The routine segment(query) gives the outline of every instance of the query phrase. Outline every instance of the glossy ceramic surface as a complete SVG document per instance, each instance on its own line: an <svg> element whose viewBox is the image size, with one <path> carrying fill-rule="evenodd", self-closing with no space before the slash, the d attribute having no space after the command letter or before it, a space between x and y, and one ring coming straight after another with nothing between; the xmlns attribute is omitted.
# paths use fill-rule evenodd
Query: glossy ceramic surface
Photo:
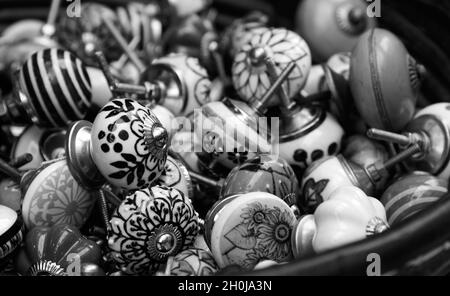
<svg viewBox="0 0 450 296"><path fill-rule="evenodd" d="M221 196L224 197L252 192L267 192L279 197L289 205L297 204L297 199L299 188L298 181L293 170L285 160L275 155L261 155L247 161L243 164L233 169L228 176L221 190Z"/></svg>
<svg viewBox="0 0 450 296"><path fill-rule="evenodd" d="M302 194L303 200L300 201L300 204L307 209L314 211L318 205L327 200L328 200L332 193L337 189L344 186L353 186L358 183L349 176L348 172L342 164L341 160L335 156L331 156L318 161L312 164L305 173L302 183Z"/></svg>
<svg viewBox="0 0 450 296"><path fill-rule="evenodd" d="M40 125L58 127L65 126L73 121L83 119L86 115L88 110L91 106L91 83L85 67L82 61L69 51L55 48L49 48L34 53L23 65L19 73L19 91L25 95L31 108L37 117L37 121Z"/></svg>
<svg viewBox="0 0 450 296"><path fill-rule="evenodd" d="M155 116L158 118L162 125L166 130L168 134L169 142L172 138L173 134L175 131L175 115L168 109L167 108L160 105L151 105L147 107L155 114Z"/></svg>
<svg viewBox="0 0 450 296"><path fill-rule="evenodd" d="M364 192L355 187L347 187L343 186L336 190L327 201L318 206L314 216L316 227L316 233L312 242L312 246L317 253L336 248L366 238L366 237L387 229L387 222L385 210L379 201L371 197L366 196Z"/></svg>
<svg viewBox="0 0 450 296"><path fill-rule="evenodd" d="M101 256L100 247L94 242L82 236L78 229L73 226L65 224L61 224L50 227L36 227L32 229L27 233L25 241L25 246L28 260L32 267L27 271L31 275L49 275L54 271L58 272L58 270L65 272L67 267L76 260L81 263L92 263L99 264Z"/></svg>
<svg viewBox="0 0 450 296"><path fill-rule="evenodd" d="M23 239L23 223L22 221L15 211L5 206L0 205L0 260L4 258L13 252L21 243Z"/></svg>
<svg viewBox="0 0 450 296"><path fill-rule="evenodd" d="M448 191L448 181L443 180L423 172L413 172L401 178L388 187L381 197L381 201L385 208L389 224L393 226L419 213L427 208L444 196Z"/></svg>
<svg viewBox="0 0 450 296"><path fill-rule="evenodd" d="M231 169L243 163L248 159L257 156L257 153L271 153L273 148L270 141L270 135L264 134L264 127L260 125L261 131L259 135L254 127L260 123L255 119L251 118L241 110L236 108L232 104L240 102L223 101L225 102L212 102L204 106L201 111L194 114L194 124L196 136L202 140L202 151L208 153L212 153L214 158L225 167Z"/></svg>
<svg viewBox="0 0 450 296"><path fill-rule="evenodd" d="M26 128L16 141L13 147L11 155L12 155L12 159L19 157L27 153L31 154L33 158L32 161L20 167L19 169L24 171L39 168L43 161L46 161L62 157L64 156L64 145L65 131L58 129L46 129L33 125Z"/></svg>
<svg viewBox="0 0 450 296"><path fill-rule="evenodd" d="M22 199L21 192L19 184L18 184L9 178L5 178L0 181L0 205L2 205L10 208L14 210L15 211L20 211L21 209Z"/></svg>
<svg viewBox="0 0 450 296"><path fill-rule="evenodd" d="M290 99L294 96L302 89L306 82L311 66L311 56L308 45L300 36L293 32L288 30L279 28L275 29L270 29L262 28L252 30L253 35L249 42L243 45L240 51L236 54L232 69L232 76L233 84L239 95L246 102L259 99L267 92L271 85L271 78L268 74L266 65L253 65L249 57L249 52L255 48L263 48L269 58L271 58L279 75L290 63L295 63L295 68L289 75L284 84L287 95ZM280 105L281 101L277 94L270 101L269 106ZM272 77L273 80L278 77Z"/></svg>
<svg viewBox="0 0 450 296"><path fill-rule="evenodd" d="M198 232L198 216L193 207L190 200L181 192L174 188L155 186L150 189L140 190L128 196L117 209L111 217L111 232L108 236L108 244L112 252L112 257L124 273L132 274L152 273L158 269L161 264L165 263L168 257L174 256L192 244Z"/></svg>
<svg viewBox="0 0 450 296"><path fill-rule="evenodd" d="M100 110L93 124L91 133L92 157L97 167L104 177L113 185L126 189L135 189L147 187L160 176L163 170L167 155L167 133L157 118L149 109L130 99L114 99Z"/></svg>
<svg viewBox="0 0 450 296"><path fill-rule="evenodd" d="M179 161L168 155L165 168L158 180L154 182L151 186L158 185L174 188L182 192L183 194L191 199L194 197L194 193L190 176L188 171L186 167Z"/></svg>
<svg viewBox="0 0 450 296"><path fill-rule="evenodd" d="M168 261L167 267L167 275L174 276L210 276L217 272L219 269L211 253L207 251L200 249L190 248L179 253L172 259Z"/></svg>
<svg viewBox="0 0 450 296"><path fill-rule="evenodd" d="M45 226L49 227L54 225L67 224L72 225L78 228L82 227L89 217L96 199L78 183L73 177L68 167L66 160L62 159L52 163L43 165L35 174L23 192L22 215L27 228L30 229L36 226Z"/></svg>
<svg viewBox="0 0 450 296"><path fill-rule="evenodd" d="M410 56L401 40L391 32L383 29L373 29L362 35L352 54L350 73L350 86L356 107L365 122L371 127L397 132L401 130L414 116L420 81L415 60Z"/></svg>
<svg viewBox="0 0 450 296"><path fill-rule="evenodd" d="M293 213L287 204L277 197L271 194L262 192L249 193L233 199L225 205L215 220L212 228L211 237L211 250L216 261L221 268L232 265L237 265L246 270L251 270L260 260L267 259L279 262L285 262L292 258L291 243L291 234L296 219Z"/></svg>
<svg viewBox="0 0 450 296"><path fill-rule="evenodd" d="M365 31L376 26L376 18L371 18L365 13L367 10L367 5L364 1L354 0L305 0L300 3L297 9L295 21L296 21L296 31L304 38L311 48L314 60L318 62L324 62L334 54L346 51L351 51L358 41L361 34ZM362 12L361 19L354 24L350 22L349 15L350 11L355 8Z"/></svg>
<svg viewBox="0 0 450 296"><path fill-rule="evenodd" d="M206 70L200 63L198 59L193 57L189 57L183 54L170 54L167 56L153 60L151 66L144 75L144 79L150 81L159 81L163 82L166 88L166 93L159 103L167 108L177 116L188 116L193 112L195 108L199 108L205 104L211 101L210 95L211 83Z"/></svg>
<svg viewBox="0 0 450 296"><path fill-rule="evenodd" d="M417 112L414 118L416 119L422 116L427 115L438 117L450 132L450 122L449 118L450 112L450 103L438 103L437 104L433 104ZM437 174L439 178L446 179L450 179L450 160L448 155L443 157L447 159L445 160L442 168L441 168L439 173ZM432 149L439 149L437 146ZM446 146L448 145L443 144Z"/></svg>
<svg viewBox="0 0 450 296"><path fill-rule="evenodd" d="M355 163L362 167L366 167L370 165L378 162L382 163L388 160L389 155L385 147L381 144L375 141L371 140L364 136L359 135L355 135L345 140L344 144L345 148L343 149L342 154L346 159Z"/></svg>
<svg viewBox="0 0 450 296"><path fill-rule="evenodd" d="M331 114L327 113L325 119L315 128L309 132L290 137L281 134L280 138L279 152L281 157L285 159L292 167L296 166L303 172L311 163L324 157L337 155L341 148L341 142L344 135L344 130Z"/></svg>

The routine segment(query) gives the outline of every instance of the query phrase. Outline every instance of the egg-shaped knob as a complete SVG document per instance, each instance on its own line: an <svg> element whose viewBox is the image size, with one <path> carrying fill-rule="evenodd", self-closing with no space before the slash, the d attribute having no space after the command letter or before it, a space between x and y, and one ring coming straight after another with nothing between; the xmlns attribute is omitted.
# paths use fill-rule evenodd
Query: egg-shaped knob
<svg viewBox="0 0 450 296"><path fill-rule="evenodd" d="M157 81L161 82L164 86L164 93L158 103L162 105L178 116L190 116L195 108L199 108L205 104L211 101L210 92L212 83L209 77L206 69L202 66L197 58L191 57L184 54L176 54L174 53L154 60L149 68L143 75L143 81L148 81L152 82Z"/></svg>
<svg viewBox="0 0 450 296"><path fill-rule="evenodd" d="M293 97L302 89L306 82L311 66L311 56L309 48L305 41L301 37L295 33L286 29L280 28L256 30L252 31L252 36L248 43L244 44L240 50L235 56L232 69L232 76L233 84L240 97L247 102L259 99L267 92L276 78L270 76L278 75L291 63L295 63L295 67L283 84L289 98ZM270 100L269 106L281 105L281 98L277 95ZM270 59L275 69L276 73L268 73L267 59Z"/></svg>
<svg viewBox="0 0 450 296"><path fill-rule="evenodd" d="M130 274L143 274L155 272L170 256L174 256L183 250L188 248L193 243L198 232L198 216L194 209L190 200L183 193L176 189L163 186L155 186L149 189L139 190L128 196L116 210L111 219L111 231L108 237L108 244L112 252L113 259L123 272Z"/></svg>
<svg viewBox="0 0 450 296"><path fill-rule="evenodd" d="M291 235L296 219L294 214L286 203L279 198L269 193L261 192L254 192L245 194L235 198L229 198L227 202L223 202L221 210L208 217L213 221L205 221L211 228L210 236L211 250L218 265L222 268L232 265L237 265L246 270L251 270L262 260L272 260L278 262L286 262L292 258L291 243Z"/></svg>
<svg viewBox="0 0 450 296"><path fill-rule="evenodd" d="M219 269L210 251L194 248L190 248L181 252L167 262L166 271L165 275L174 276L210 276L216 273Z"/></svg>
<svg viewBox="0 0 450 296"><path fill-rule="evenodd" d="M155 181L151 186L157 185L161 185L177 189L183 193L183 194L191 199L194 197L194 192L192 182L187 169L180 161L168 155L167 158L164 170L158 180Z"/></svg>
<svg viewBox="0 0 450 296"><path fill-rule="evenodd" d="M448 190L448 181L443 179L438 178L427 173L416 171L418 172L413 172L399 179L386 189L381 198L381 200L386 210L388 224L394 226L414 216L428 208L434 203L447 194Z"/></svg>
<svg viewBox="0 0 450 296"><path fill-rule="evenodd" d="M306 0L300 2L296 14L296 30L307 42L311 49L314 59L318 62L324 62L334 54L346 51L351 51L358 41L359 36L366 31L376 26L376 20L367 15L367 5L364 1L356 0Z"/></svg>
<svg viewBox="0 0 450 296"><path fill-rule="evenodd" d="M73 176L65 159L44 164L34 173L32 177L27 178L25 184L21 184L24 188L22 191L23 198L22 209L22 216L27 227L30 229L36 226L44 226L49 227L55 225L68 224L78 228L82 227L89 217L95 203L95 199L91 195Z"/></svg>
<svg viewBox="0 0 450 296"><path fill-rule="evenodd" d="M94 162L101 174L113 185L129 190L147 187L160 176L163 170L167 155L168 139L167 132L153 113L146 107L130 99L114 99L103 107L98 114L93 123L91 134L91 154Z"/></svg>
<svg viewBox="0 0 450 296"><path fill-rule="evenodd" d="M13 210L5 206L0 205L0 260L4 259L16 249L22 242L23 238L23 234L24 228L23 221L19 215Z"/></svg>
<svg viewBox="0 0 450 296"><path fill-rule="evenodd" d="M227 177L221 190L221 194L222 198L239 194L244 194L250 192L267 192L279 197L289 205L293 205L297 204L297 199L299 187L297 178L291 166L283 159L274 155L260 155L252 159L247 160L244 164L234 168Z"/></svg>
<svg viewBox="0 0 450 296"><path fill-rule="evenodd" d="M60 49L50 48L36 52L23 64L18 77L18 95L22 105L26 110L33 122L46 126L58 127L67 125L76 120L83 119L86 115L88 110L92 104L91 84L90 79L83 62L70 52Z"/></svg>
<svg viewBox="0 0 450 296"><path fill-rule="evenodd" d="M356 107L364 120L370 127L398 132L413 118L420 85L420 69L414 58L410 56L402 41L392 33L383 29L372 29L362 35L352 53L350 72L350 86Z"/></svg>

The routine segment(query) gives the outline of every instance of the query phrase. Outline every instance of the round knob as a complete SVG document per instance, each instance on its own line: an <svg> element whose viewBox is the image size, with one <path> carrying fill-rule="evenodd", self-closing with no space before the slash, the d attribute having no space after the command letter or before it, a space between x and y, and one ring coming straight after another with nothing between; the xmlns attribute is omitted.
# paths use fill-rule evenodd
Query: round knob
<svg viewBox="0 0 450 296"><path fill-rule="evenodd" d="M271 59L278 75L293 61L296 65L293 71L289 74L284 84L289 98L293 97L302 89L306 82L311 66L311 56L309 48L305 41L301 37L295 33L285 29L278 29L255 30L249 42L242 46L242 47L235 57L232 69L233 84L239 95L242 99L248 102L259 99L267 92L271 85L271 81L278 77L269 77L265 59ZM272 106L281 104L281 100L278 95L272 98L269 105Z"/></svg>
<svg viewBox="0 0 450 296"><path fill-rule="evenodd" d="M256 192L243 195L233 199L223 206L222 210L215 215L209 217L214 220L210 239L211 245L211 250L216 261L221 268L232 265L237 265L246 270L252 270L258 262L264 259L272 260L278 262L286 262L292 258L291 241L291 235L296 219L294 214L286 203L279 198L271 194L262 192ZM205 221L207 224L211 222Z"/></svg>
<svg viewBox="0 0 450 296"><path fill-rule="evenodd" d="M91 106L91 83L84 64L74 55L68 51L54 48L41 50L35 53L23 64L19 74L18 86L19 96L22 94L21 99L27 101L22 104L28 104L33 116L37 118L37 123L43 125L56 127L65 126L73 121L83 119L86 115L88 110Z"/></svg>
<svg viewBox="0 0 450 296"><path fill-rule="evenodd" d="M381 201L385 207L389 225L394 226L405 220L410 218L429 207L435 202L448 193L448 181L433 176L428 173L422 172L413 172L399 179L386 189L381 198Z"/></svg>
<svg viewBox="0 0 450 296"><path fill-rule="evenodd" d="M174 256L192 244L198 232L198 216L193 207L190 200L183 193L176 189L163 186L155 186L149 189L139 190L128 196L117 209L111 219L111 232L108 238L108 243L112 253L112 257L126 274L143 274L156 271L170 256Z"/></svg>
<svg viewBox="0 0 450 296"><path fill-rule="evenodd" d="M299 187L297 178L291 166L283 159L274 155L261 155L247 161L243 164L233 169L228 176L221 191L222 198L234 195L252 192L267 192L279 197L289 205L297 204L297 199Z"/></svg>
<svg viewBox="0 0 450 296"><path fill-rule="evenodd" d="M174 257L171 261L169 261L166 267L167 273L166 275L175 276L209 276L215 274L219 269L211 253L207 251L200 249L195 248L191 248L181 252Z"/></svg>
<svg viewBox="0 0 450 296"><path fill-rule="evenodd" d="M23 196L22 211L22 215L27 228L30 229L36 226L50 226L64 224L72 225L80 229L89 217L95 202L95 200L86 189L76 181L70 171L66 160L62 159L51 163L45 164L23 185L24 189L22 191Z"/></svg>
<svg viewBox="0 0 450 296"><path fill-rule="evenodd" d="M21 243L23 239L23 234L24 228L22 220L15 211L5 206L0 205L0 260L4 259L16 249Z"/></svg>
<svg viewBox="0 0 450 296"><path fill-rule="evenodd" d="M350 86L356 107L364 120L370 127L382 129L396 132L404 128L407 123L413 118L420 84L418 68L416 62L408 53L401 40L389 31L382 29L372 29L362 35L352 53L350 73Z"/></svg>
<svg viewBox="0 0 450 296"><path fill-rule="evenodd" d="M179 161L171 156L167 156L167 159L164 170L161 175L159 179L150 186L157 185L162 185L180 190L183 194L191 199L194 197L194 193L190 176L188 171L186 167Z"/></svg>
<svg viewBox="0 0 450 296"><path fill-rule="evenodd" d="M337 1L321 0L306 0L300 2L296 14L296 30L306 41L310 47L313 55L314 60L320 63L325 62L334 54L342 52L351 51L358 41L361 34L370 29L376 27L376 19L372 18L367 15L367 5L364 1L356 0L341 0Z"/></svg>
<svg viewBox="0 0 450 296"><path fill-rule="evenodd" d="M114 99L100 110L93 124L91 134L91 154L97 168L108 181L115 186L127 189L135 189L147 187L161 175L166 161L168 136L166 131L157 118L149 109L130 99Z"/></svg>
<svg viewBox="0 0 450 296"><path fill-rule="evenodd" d="M207 70L202 66L197 58L191 57L184 54L171 54L154 60L148 70L143 76L143 81L159 81L163 83L165 87L165 93L162 97L159 103L178 116L184 116L189 117L195 108L199 108L205 104L211 101L210 92L212 83L208 76Z"/></svg>

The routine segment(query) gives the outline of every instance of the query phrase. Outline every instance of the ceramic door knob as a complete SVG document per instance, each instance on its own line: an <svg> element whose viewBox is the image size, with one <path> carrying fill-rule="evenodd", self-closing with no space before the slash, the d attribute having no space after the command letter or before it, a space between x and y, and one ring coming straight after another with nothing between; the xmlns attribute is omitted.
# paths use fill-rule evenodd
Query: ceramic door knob
<svg viewBox="0 0 450 296"><path fill-rule="evenodd" d="M416 154L411 156L406 163L408 167L414 170L418 170L428 172L443 179L448 179L450 176L450 162L448 161L449 151L450 131L446 118L433 112L427 112L433 110L436 106L431 105L419 113L405 128L403 134L392 133L384 130L372 129L368 130L368 135L374 139L395 143L400 145L401 150L408 149L413 145L419 148Z"/></svg>
<svg viewBox="0 0 450 296"><path fill-rule="evenodd" d="M95 199L73 176L69 168L65 159L59 160L43 164L37 171L28 173L21 185L23 198L22 207L22 214L25 224L28 229L38 226L42 226L49 227L55 225L68 224L78 228L82 227L89 217L95 203Z"/></svg>
<svg viewBox="0 0 450 296"><path fill-rule="evenodd" d="M228 53L228 54L232 59L238 53L243 46L250 41L254 33L252 32L254 29L258 29L267 30L268 17L261 12L255 11L241 18L234 20L225 30L221 38L221 48Z"/></svg>
<svg viewBox="0 0 450 296"><path fill-rule="evenodd" d="M214 221L205 221L208 226L212 229L210 236L211 250L216 261L220 268L222 268L232 265L237 265L246 270L252 270L261 260L272 260L278 262L286 262L292 258L291 243L291 236L293 227L296 219L294 214L286 203L279 198L271 194L262 192L254 192L245 194L235 198L229 198L229 202L224 204L221 209L213 215L208 217Z"/></svg>
<svg viewBox="0 0 450 296"><path fill-rule="evenodd" d="M113 98L113 94L110 88L105 76L101 70L97 68L91 67L86 67L91 83L92 91L92 103L98 107L101 108L109 102Z"/></svg>
<svg viewBox="0 0 450 296"><path fill-rule="evenodd" d="M181 252L172 258L169 259L166 265L166 271L164 275L173 276L210 276L215 274L219 269L211 253L207 251L200 249L190 248Z"/></svg>
<svg viewBox="0 0 450 296"><path fill-rule="evenodd" d="M164 169L167 155L168 137L167 132L153 113L146 107L130 99L114 99L100 110L93 123L91 134L92 159L100 172L109 182L115 186L128 189L136 189L148 186L159 177Z"/></svg>
<svg viewBox="0 0 450 296"><path fill-rule="evenodd" d="M5 178L0 181L0 205L2 205L10 208L15 211L21 211L22 199L20 187L15 181L10 178Z"/></svg>
<svg viewBox="0 0 450 296"><path fill-rule="evenodd" d="M8 207L0 205L0 261L4 259L14 251L22 242L24 233L24 229L23 222L20 216L18 216L16 212Z"/></svg>
<svg viewBox="0 0 450 296"><path fill-rule="evenodd" d="M192 183L191 178L187 169L180 161L170 156L167 156L165 167L159 179L154 182L151 186L157 185L169 187L174 188L182 192L186 196L193 200L194 196L194 192Z"/></svg>
<svg viewBox="0 0 450 296"><path fill-rule="evenodd" d="M298 181L294 172L290 165L283 159L274 155L261 155L247 161L243 164L233 169L227 177L221 190L221 198L225 198L229 196L244 194L250 192L267 192L279 197L289 205L296 205L299 188Z"/></svg>
<svg viewBox="0 0 450 296"><path fill-rule="evenodd" d="M35 123L43 126L58 127L65 126L76 120L83 119L91 105L91 83L84 64L70 52L60 49L53 48L41 50L35 53L24 63L18 75L16 87L11 95L4 100L4 114L0 115L11 122L22 123Z"/></svg>
<svg viewBox="0 0 450 296"><path fill-rule="evenodd" d="M334 54L346 51L351 51L358 41L359 36L366 31L376 26L376 19L368 16L367 11L368 4L363 1L355 0L308 0L300 2L296 12L296 31L304 38L311 48L314 60L318 62L324 62Z"/></svg>
<svg viewBox="0 0 450 296"><path fill-rule="evenodd" d="M324 157L337 155L341 148L341 142L344 135L344 131L333 115L321 109L312 107L313 108L298 108L281 115L280 126L280 137L279 152L281 157L283 158L301 174L311 163Z"/></svg>
<svg viewBox="0 0 450 296"><path fill-rule="evenodd" d="M364 136L360 135L355 135L346 139L344 143L344 148L342 154L345 158L363 167L365 167L371 164L378 162L383 162L387 161L389 157L389 153L383 145Z"/></svg>
<svg viewBox="0 0 450 296"><path fill-rule="evenodd" d="M295 258L300 258L315 254L315 252L312 243L314 237L316 233L316 226L315 222L314 215L306 215L299 218L294 227L291 241L293 254Z"/></svg>
<svg viewBox="0 0 450 296"><path fill-rule="evenodd" d="M352 53L350 73L350 86L356 107L364 120L371 127L397 132L404 128L409 121L413 118L420 85L421 68L409 54L401 40L391 32L383 29L372 29L361 36Z"/></svg>
<svg viewBox="0 0 450 296"><path fill-rule="evenodd" d="M386 210L388 224L394 226L406 220L423 211L429 207L435 202L447 194L448 190L448 181L433 176L428 173L422 172L413 172L399 179L386 189L381 198L381 200Z"/></svg>
<svg viewBox="0 0 450 296"><path fill-rule="evenodd" d="M164 85L165 93L158 102L167 108L177 116L188 116L193 112L195 108L199 108L205 104L211 101L209 94L211 87L211 81L205 68L201 66L200 61L196 58L188 56L184 54L176 54L174 53L154 60L148 70L143 76L143 81L159 81Z"/></svg>
<svg viewBox="0 0 450 296"><path fill-rule="evenodd" d="M26 257L29 267L26 275L37 276L61 276L71 274L70 265L79 262L80 264L89 263L99 264L101 256L100 247L94 242L89 240L82 235L77 228L66 224L62 224L51 227L35 227L28 232L25 239Z"/></svg>
<svg viewBox="0 0 450 296"><path fill-rule="evenodd" d="M351 187L341 187L333 193L329 200L320 205L317 209L314 215L314 219L316 226L316 232L312 240L312 245L315 252L319 253L339 247L386 231L389 227L387 222L385 209L381 203L376 199L368 196L358 188L350 186Z"/></svg>
<svg viewBox="0 0 450 296"><path fill-rule="evenodd" d="M192 245L199 229L198 216L193 207L189 198L177 189L161 186L155 186L149 189L139 190L128 196L116 210L111 219L111 232L108 236L108 245L112 252L112 257L120 269L127 274L145 274L155 272L170 256L174 256Z"/></svg>
<svg viewBox="0 0 450 296"><path fill-rule="evenodd" d="M39 127L35 125L33 125L26 128L16 141L12 151L12 158L16 158L29 152L32 156L32 160L26 164L17 168L24 171L39 168L42 162L63 157L65 153L64 143L65 139L65 130L61 129L48 129Z"/></svg>
<svg viewBox="0 0 450 296"><path fill-rule="evenodd" d="M82 12L79 17L70 17L64 14L59 19L57 26L56 37L60 44L71 51L75 53L86 63L90 66L96 66L96 61L93 55L95 50L100 50L106 53L107 58L110 62L119 59L122 53L121 49L106 27L103 23L103 19L106 18L118 25L119 23L118 18L114 11L107 6L97 3L82 3L80 8Z"/></svg>
<svg viewBox="0 0 450 296"><path fill-rule="evenodd" d="M252 31L253 35L249 42L243 45L241 49L235 56L232 71L233 84L240 97L247 102L259 99L268 91L272 83L271 79L276 79L275 75L279 75L290 63L295 63L295 68L289 75L284 83L288 98L294 97L305 85L311 66L311 56L309 48L305 41L298 35L291 31L280 28L275 29L260 29ZM273 61L275 73L268 75L268 68L266 64L261 62L260 55L266 56L264 60L269 59ZM281 105L281 99L276 95L270 101L269 106Z"/></svg>

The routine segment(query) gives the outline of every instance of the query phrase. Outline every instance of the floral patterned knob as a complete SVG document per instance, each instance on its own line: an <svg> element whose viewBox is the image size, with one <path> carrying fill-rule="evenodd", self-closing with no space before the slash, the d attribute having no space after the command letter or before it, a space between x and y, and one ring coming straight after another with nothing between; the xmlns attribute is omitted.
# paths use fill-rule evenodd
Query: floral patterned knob
<svg viewBox="0 0 450 296"><path fill-rule="evenodd" d="M232 265L238 265L246 270L251 270L262 260L268 259L278 262L285 262L292 258L291 243L291 233L296 220L295 216L287 204L277 197L271 194L262 192L252 192L235 198L224 204L222 209L215 215L209 216L213 220L212 224L211 239L210 238L212 252L216 261L221 268ZM208 225L211 221L205 221Z"/></svg>
<svg viewBox="0 0 450 296"><path fill-rule="evenodd" d="M111 221L111 232L108 238L108 242L113 258L122 271L128 274L145 274L154 272L170 257L189 247L194 241L199 229L198 220L198 215L195 211L190 201L183 193L176 189L163 186L155 186L150 189L139 190L126 198L113 214Z"/></svg>
<svg viewBox="0 0 450 296"><path fill-rule="evenodd" d="M273 194L284 200L287 204L292 205L296 204L299 187L298 181L292 168L285 160L274 155L261 155L247 161L243 164L233 169L228 176L221 191L222 198L233 195L259 191Z"/></svg>
<svg viewBox="0 0 450 296"><path fill-rule="evenodd" d="M19 217L15 211L5 206L0 205L0 260L4 258L13 252L21 243L23 239L23 220Z"/></svg>
<svg viewBox="0 0 450 296"><path fill-rule="evenodd" d="M306 82L311 66L311 55L307 44L300 36L293 32L282 28L275 29L256 29L252 31L253 35L249 42L242 46L241 50L236 56L234 60L232 71L233 84L241 98L247 102L261 98L267 91L276 77L269 77L268 68L265 64L255 59L263 50L266 57L272 61L276 69L276 74L280 74L292 61L296 66L286 80L284 84L288 97L292 98L302 89ZM273 96L277 99L272 99L269 105L273 106L280 104L278 96Z"/></svg>
<svg viewBox="0 0 450 296"><path fill-rule="evenodd" d="M194 191L192 186L192 182L188 171L186 167L178 160L168 155L164 170L161 175L159 179L153 184L150 186L157 185L162 185L180 190L183 194L191 199L194 197Z"/></svg>
<svg viewBox="0 0 450 296"><path fill-rule="evenodd" d="M114 99L103 107L93 123L91 135L92 150L91 154L96 166L102 174L112 185L130 190L147 187L161 175L166 161L168 134L157 118L149 109L130 99Z"/></svg>
<svg viewBox="0 0 450 296"><path fill-rule="evenodd" d="M212 275L218 271L219 269L211 253L207 251L200 249L195 248L191 248L181 252L174 257L169 259L167 263L166 268L164 275L175 276L208 276Z"/></svg>
<svg viewBox="0 0 450 296"><path fill-rule="evenodd" d="M66 224L81 228L89 217L94 205L95 200L85 188L79 183L75 179L71 173L65 159L61 160L45 163L34 173L29 172L34 175L29 178L25 178L25 190L23 190L22 216L28 229L38 226L44 226L49 227L55 225Z"/></svg>

